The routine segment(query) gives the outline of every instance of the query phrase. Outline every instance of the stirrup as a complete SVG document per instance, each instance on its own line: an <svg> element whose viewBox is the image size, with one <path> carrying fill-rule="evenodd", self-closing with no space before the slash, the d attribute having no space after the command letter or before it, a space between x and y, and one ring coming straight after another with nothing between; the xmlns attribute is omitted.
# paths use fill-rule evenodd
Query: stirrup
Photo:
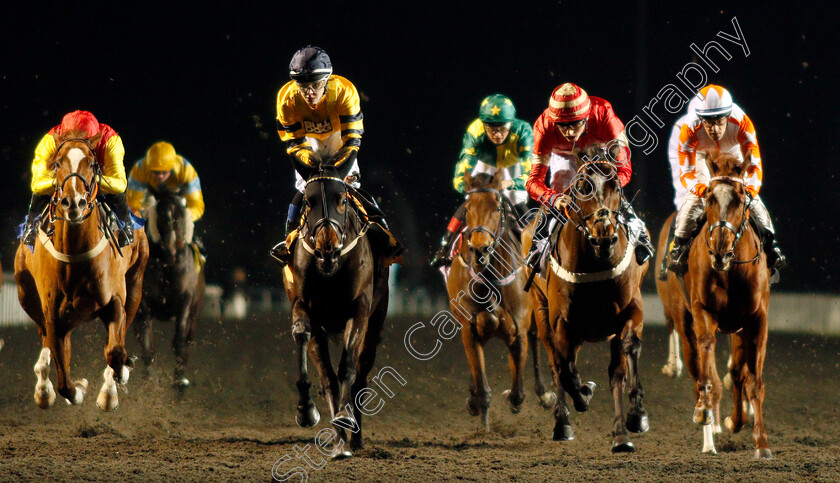
<svg viewBox="0 0 840 483"><path fill-rule="evenodd" d="M290 252L288 248L285 239L272 248L269 252L270 256L283 266L287 264L290 256Z"/></svg>
<svg viewBox="0 0 840 483"><path fill-rule="evenodd" d="M118 243L121 248L128 246L134 243L133 229L128 228L124 228L119 231L118 238Z"/></svg>

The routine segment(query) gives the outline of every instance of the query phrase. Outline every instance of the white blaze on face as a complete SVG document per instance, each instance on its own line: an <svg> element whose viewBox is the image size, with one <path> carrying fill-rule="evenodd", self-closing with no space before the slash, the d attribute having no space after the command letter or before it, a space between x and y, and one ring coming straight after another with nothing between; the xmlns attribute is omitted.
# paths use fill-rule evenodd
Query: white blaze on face
<svg viewBox="0 0 840 483"><path fill-rule="evenodd" d="M724 183L719 183L713 191L713 195L718 202L720 209L720 220L726 220L726 214L733 198L733 191L732 187Z"/></svg>
<svg viewBox="0 0 840 483"><path fill-rule="evenodd" d="M79 148L73 148L68 151L66 157L70 160L72 172L77 173L79 168L79 164L86 156L84 152ZM76 177L69 180L76 192L76 196L75 196L77 203L82 198L85 190L77 184L81 181Z"/></svg>

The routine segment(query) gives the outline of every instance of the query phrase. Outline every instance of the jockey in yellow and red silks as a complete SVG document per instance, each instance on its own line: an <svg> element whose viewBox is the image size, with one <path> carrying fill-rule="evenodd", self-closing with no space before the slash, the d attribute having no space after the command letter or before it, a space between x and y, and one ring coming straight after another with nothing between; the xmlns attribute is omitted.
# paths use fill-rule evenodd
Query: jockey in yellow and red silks
<svg viewBox="0 0 840 483"><path fill-rule="evenodd" d="M775 282L778 270L785 264L785 258L775 240L775 231L768 211L758 194L762 184L762 165L754 126L750 118L733 101L730 93L721 86L709 85L700 90L698 96L701 100L695 110L696 117L681 127L679 147L680 177L683 185L688 191L676 216L674 245L670 253L670 268L681 273L687 266L687 256L690 239L697 228L698 220L704 212L704 195L708 187L709 175L705 160L707 152L718 151L731 154L742 160L747 158L750 163L746 171L744 180L746 188L752 199L749 206L752 223L763 242L768 264Z"/></svg>
<svg viewBox="0 0 840 483"><path fill-rule="evenodd" d="M89 140L99 135L94 147L96 159L102 169L99 187L107 204L112 208L124 224L119 235L120 246L126 246L133 242L133 227L125 197L126 177L123 161L125 152L122 140L115 130L106 124L99 123L91 112L78 110L65 115L60 124L52 128L40 141L36 148L31 170L33 175L31 185L33 194L26 225L21 238L26 245L34 244L37 226L33 221L44 212L55 189L54 170L48 169L47 164L55 154L57 149L56 139L72 132L84 139Z"/></svg>
<svg viewBox="0 0 840 483"><path fill-rule="evenodd" d="M349 174L345 181L356 189L357 200L363 205L368 217L387 229L383 215L371 196L358 190L360 174L356 158L364 131L359 95L354 85L344 77L332 74L331 60L324 50L313 46L308 46L296 51L290 63L289 69L291 79L278 92L276 108L278 133L293 163L315 168L323 163L345 168L350 164ZM289 208L286 224L286 238L298 226L305 182L296 169L296 194ZM289 251L285 239L271 250L272 255L282 263L288 259Z"/></svg>

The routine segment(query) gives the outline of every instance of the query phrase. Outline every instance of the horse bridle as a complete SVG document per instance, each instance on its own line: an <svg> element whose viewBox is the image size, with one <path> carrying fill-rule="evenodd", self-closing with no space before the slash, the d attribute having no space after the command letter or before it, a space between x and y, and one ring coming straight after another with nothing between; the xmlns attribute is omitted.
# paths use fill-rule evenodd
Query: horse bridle
<svg viewBox="0 0 840 483"><path fill-rule="evenodd" d="M50 201L50 215L51 221L59 220L77 223L86 220L93 212L97 204L96 200L99 188L99 182L101 178L101 170L97 160L95 147L87 139L79 138L63 140L56 149L56 153L60 152L64 144L74 141L79 141L85 143L90 149L93 156L93 160L91 166L93 170L93 175L90 182L77 172L72 172L65 177L60 184L56 179L54 192ZM71 220L65 217L56 215L57 208L63 195L64 187L68 181L77 176L82 182L85 188L85 193L84 198L87 203L83 215L80 219ZM58 163L56 163L55 172L58 170Z"/></svg>
<svg viewBox="0 0 840 483"><path fill-rule="evenodd" d="M303 245L307 252L314 255L315 251L312 247L315 243L315 235L320 227L326 225L332 227L341 236L337 248L343 256L354 248L358 240L365 235L369 223L366 223L358 232L352 241L345 246L349 222L348 212L351 208L350 199L350 191L347 183L341 178L330 176L315 176L306 181L305 186L317 181L322 182L320 193L322 204L324 207L324 216L316 221L311 227L307 224L308 227L310 243L306 243L302 236ZM343 186L347 207L345 210L342 224L330 216L330 209L328 205L326 192L323 187L323 181L330 181L339 183ZM304 198L305 202L308 204L308 199Z"/></svg>
<svg viewBox="0 0 840 483"><path fill-rule="evenodd" d="M625 235L629 238L629 230L626 222L622 221L621 212L612 210L604 206L602 206L587 214L582 216L580 215L576 216L573 222L577 230L584 235L591 245L595 246L597 238L593 236L586 222L594 218L596 220L593 227L599 223L603 223L606 228L613 224L612 217L615 217L615 224L624 229ZM577 171L578 175L586 168L591 165L602 162L607 162L609 161L600 160L585 162ZM624 198L623 190L619 184L619 206L621 206L621 202Z"/></svg>
<svg viewBox="0 0 840 483"><path fill-rule="evenodd" d="M462 237L467 240L468 245L472 234L476 232L484 232L491 238L492 242L488 251L488 256L492 256L495 252L496 248L505 232L505 224L507 220L508 213L508 206L511 202L498 190L486 187L484 188L478 188L470 190L465 193L468 198L471 194L478 193L493 193L499 206L494 212L500 212L500 216L499 223L494 231L486 226L482 225L471 227L463 232ZM466 264L470 267L472 260L472 254L470 254Z"/></svg>
<svg viewBox="0 0 840 483"><path fill-rule="evenodd" d="M735 247L748 228L748 221L747 212L752 201L744 204L741 217L741 223L737 228L731 223L725 220L721 220L708 226L708 236L706 242L709 255L715 255L710 243L711 237L715 228L720 228L728 230L734 234L734 238L729 248L723 255L724 261L728 261L731 263L741 264L750 263L757 260L761 252L756 245L756 255L748 260L733 260ZM742 178L727 176L718 176L710 179L709 183L716 181L727 183L735 183L746 184Z"/></svg>

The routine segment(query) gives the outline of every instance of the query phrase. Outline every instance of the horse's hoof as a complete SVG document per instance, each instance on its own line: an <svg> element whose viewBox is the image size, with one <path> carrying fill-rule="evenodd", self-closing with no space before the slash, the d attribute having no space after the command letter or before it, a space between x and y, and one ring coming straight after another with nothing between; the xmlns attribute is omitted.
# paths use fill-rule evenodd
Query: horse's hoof
<svg viewBox="0 0 840 483"><path fill-rule="evenodd" d="M598 386L594 382L590 381L582 385L579 390L580 397L574 399L574 403L575 409L579 412L584 412L588 410L590 401L594 393L594 389Z"/></svg>
<svg viewBox="0 0 840 483"><path fill-rule="evenodd" d="M727 372L723 380L723 384L726 390L731 390L733 386L733 382L731 374Z"/></svg>
<svg viewBox="0 0 840 483"><path fill-rule="evenodd" d="M539 401L541 406L545 409L552 409L557 403L557 396L555 392L551 391L547 391L539 396Z"/></svg>
<svg viewBox="0 0 840 483"><path fill-rule="evenodd" d="M628 453L635 452L635 446L632 441L626 440L626 436L625 438L616 438L613 443L611 450L614 453Z"/></svg>
<svg viewBox="0 0 840 483"><path fill-rule="evenodd" d="M710 409L695 408L693 416L693 422L697 424L704 425L711 425L714 421L714 415L712 410Z"/></svg>
<svg viewBox="0 0 840 483"><path fill-rule="evenodd" d="M310 403L309 407L304 408L299 405L297 409L297 413L295 417L295 420L298 426L306 428L316 425L320 420L320 415L314 403Z"/></svg>
<svg viewBox="0 0 840 483"><path fill-rule="evenodd" d="M36 391L34 399L37 405L42 409L47 409L53 406L55 402L56 398L56 392L51 386L45 390Z"/></svg>
<svg viewBox="0 0 840 483"><path fill-rule="evenodd" d="M744 425L743 424L738 426L735 425L734 421L731 416L727 416L724 421L724 425L727 429L733 433L737 433L740 432Z"/></svg>
<svg viewBox="0 0 840 483"><path fill-rule="evenodd" d="M502 395L508 403L510 407L510 409L513 414L517 414L521 411L522 405L521 400L518 405L513 402L511 398L512 396L512 391L509 389L503 392Z"/></svg>
<svg viewBox="0 0 840 483"><path fill-rule="evenodd" d="M333 455L331 459L334 461L342 460L352 458L353 456L352 452L348 450L343 450Z"/></svg>
<svg viewBox="0 0 840 483"><path fill-rule="evenodd" d="M191 382L186 377L182 377L177 379L173 382L173 387L178 388L185 388L190 386Z"/></svg>
<svg viewBox="0 0 840 483"><path fill-rule="evenodd" d="M66 399L67 405L78 405L82 404L89 383L88 383L87 379L84 378L74 381L75 387L75 394L73 400Z"/></svg>
<svg viewBox="0 0 840 483"><path fill-rule="evenodd" d="M663 366L661 372L665 375L669 377L680 377L682 369L680 366L669 363Z"/></svg>
<svg viewBox="0 0 840 483"><path fill-rule="evenodd" d="M649 422L647 414L644 411L638 414L628 414L625 425L628 430L634 433L643 433L649 431Z"/></svg>
<svg viewBox="0 0 840 483"><path fill-rule="evenodd" d="M331 421L332 424L337 425L344 428L351 428L355 426L356 422L352 415L351 415L345 410L340 410L336 415Z"/></svg>
<svg viewBox="0 0 840 483"><path fill-rule="evenodd" d="M466 406L468 411L471 416L477 416L480 414L480 410L478 408L474 403L470 397L469 396L466 400Z"/></svg>
<svg viewBox="0 0 840 483"><path fill-rule="evenodd" d="M757 449L755 453L755 458L758 459L771 459L773 458L771 450L768 448L760 448L762 449Z"/></svg>
<svg viewBox="0 0 840 483"><path fill-rule="evenodd" d="M555 441L571 441L575 439L573 430L571 425L566 424L562 425L555 426L552 439Z"/></svg>
<svg viewBox="0 0 840 483"><path fill-rule="evenodd" d="M100 392L96 403L98 408L103 411L108 412L116 410L119 406L118 398L115 390L113 395L106 392Z"/></svg>

